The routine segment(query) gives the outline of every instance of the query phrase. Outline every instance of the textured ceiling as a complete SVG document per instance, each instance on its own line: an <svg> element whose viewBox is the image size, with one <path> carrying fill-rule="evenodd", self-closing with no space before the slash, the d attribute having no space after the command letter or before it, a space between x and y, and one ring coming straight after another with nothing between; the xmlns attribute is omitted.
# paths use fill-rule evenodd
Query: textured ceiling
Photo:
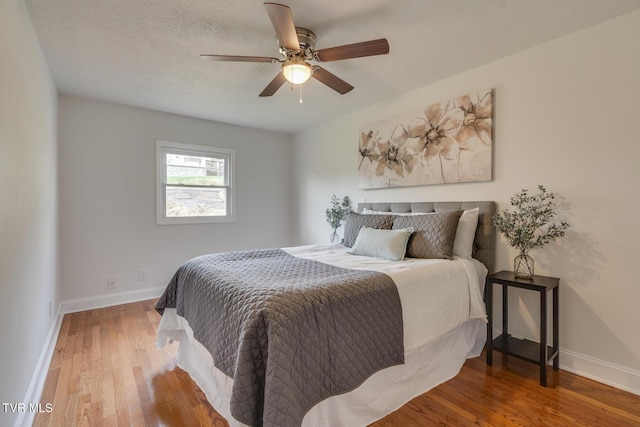
<svg viewBox="0 0 640 427"><path fill-rule="evenodd" d="M639 8L640 0L363 0L284 1L291 7L295 25L312 29L318 37L317 49L386 37L390 45L390 55L323 63L323 67L355 86L354 90L342 96L313 79L302 86L303 104L298 104L299 92L285 85L272 97L262 99L257 96L279 71L279 64L218 62L201 61L200 53L267 56L279 56L274 30L261 2L254 0L25 0L55 83L60 92L224 122L291 133L442 79Z"/></svg>

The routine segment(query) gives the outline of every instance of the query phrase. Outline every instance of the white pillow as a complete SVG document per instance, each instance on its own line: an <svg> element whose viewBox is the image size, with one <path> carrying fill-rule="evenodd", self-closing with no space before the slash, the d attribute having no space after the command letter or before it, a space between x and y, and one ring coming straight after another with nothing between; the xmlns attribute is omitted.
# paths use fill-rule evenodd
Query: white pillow
<svg viewBox="0 0 640 427"><path fill-rule="evenodd" d="M376 229L363 226L360 230L350 253L356 255L360 255L388 259L396 261L403 260L405 254L408 241L413 232L413 228L390 230Z"/></svg>
<svg viewBox="0 0 640 427"><path fill-rule="evenodd" d="M475 239L475 235L478 222L479 208L475 208L473 209L464 211L459 220L453 247L453 255L466 258L471 258L473 250L473 243Z"/></svg>

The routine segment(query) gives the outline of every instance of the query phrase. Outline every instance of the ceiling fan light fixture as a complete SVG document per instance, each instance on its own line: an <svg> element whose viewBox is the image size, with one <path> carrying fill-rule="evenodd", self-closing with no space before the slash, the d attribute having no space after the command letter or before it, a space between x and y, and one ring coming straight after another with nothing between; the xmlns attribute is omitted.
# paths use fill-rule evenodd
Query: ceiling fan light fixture
<svg viewBox="0 0 640 427"><path fill-rule="evenodd" d="M310 77L312 73L312 69L310 65L303 60L299 59L289 59L283 63L282 68L282 72L284 76L290 83L295 84L301 84L307 81Z"/></svg>

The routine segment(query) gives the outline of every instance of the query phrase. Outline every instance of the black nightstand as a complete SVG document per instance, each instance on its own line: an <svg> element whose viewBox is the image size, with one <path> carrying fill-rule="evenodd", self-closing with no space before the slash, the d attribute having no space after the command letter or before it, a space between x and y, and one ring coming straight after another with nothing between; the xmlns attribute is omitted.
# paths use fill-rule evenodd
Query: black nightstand
<svg viewBox="0 0 640 427"><path fill-rule="evenodd" d="M538 364L540 368L540 386L547 387L546 364L553 359L553 369L557 371L559 366L559 278L534 275L533 279L516 279L514 273L509 271L501 271L487 276L485 290L488 321L487 328L487 342L486 347L487 365L491 366L493 349ZM524 339L513 338L508 332L508 287L515 287L540 292L540 343ZM502 285L503 290L502 297L502 334L494 339L493 334L493 283ZM547 291L552 291L553 302L552 327L553 333L552 346L547 345Z"/></svg>

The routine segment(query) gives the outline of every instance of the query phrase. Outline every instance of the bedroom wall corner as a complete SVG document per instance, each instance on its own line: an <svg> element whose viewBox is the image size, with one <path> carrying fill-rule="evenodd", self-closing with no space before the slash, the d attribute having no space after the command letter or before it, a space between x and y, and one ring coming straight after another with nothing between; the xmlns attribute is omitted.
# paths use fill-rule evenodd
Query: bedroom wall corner
<svg viewBox="0 0 640 427"><path fill-rule="evenodd" d="M20 0L8 0L0 3L0 54L3 59L0 68L0 179L0 328L0 341L3 347L0 368L0 426L29 426L35 414L30 404L38 403L59 327L59 268L57 136L58 124L57 92L36 36L24 2Z"/></svg>
<svg viewBox="0 0 640 427"><path fill-rule="evenodd" d="M640 11L636 11L404 94L294 135L294 159L297 184L294 197L298 218L296 236L299 244L324 243L331 232L323 216L331 194L348 195L356 202L435 200L496 200L501 208L509 207L509 196L523 188L534 189L540 183L560 196L562 214L573 225L566 237L536 252L536 273L561 277L560 343L567 362L580 367L580 373L623 387L613 372L640 372L640 341L636 338L640 315L636 307L640 294L635 266L640 226L633 215L640 207L638 192L640 147L637 134L637 100L640 95L640 43ZM426 186L373 190L357 190L358 137L360 126L487 87L494 87L494 180L489 182ZM515 334L537 339L538 310L536 298L524 292L510 292L510 302L521 314L509 320ZM497 269L511 269L515 251L499 239L496 253ZM500 300L493 305L499 317Z"/></svg>

